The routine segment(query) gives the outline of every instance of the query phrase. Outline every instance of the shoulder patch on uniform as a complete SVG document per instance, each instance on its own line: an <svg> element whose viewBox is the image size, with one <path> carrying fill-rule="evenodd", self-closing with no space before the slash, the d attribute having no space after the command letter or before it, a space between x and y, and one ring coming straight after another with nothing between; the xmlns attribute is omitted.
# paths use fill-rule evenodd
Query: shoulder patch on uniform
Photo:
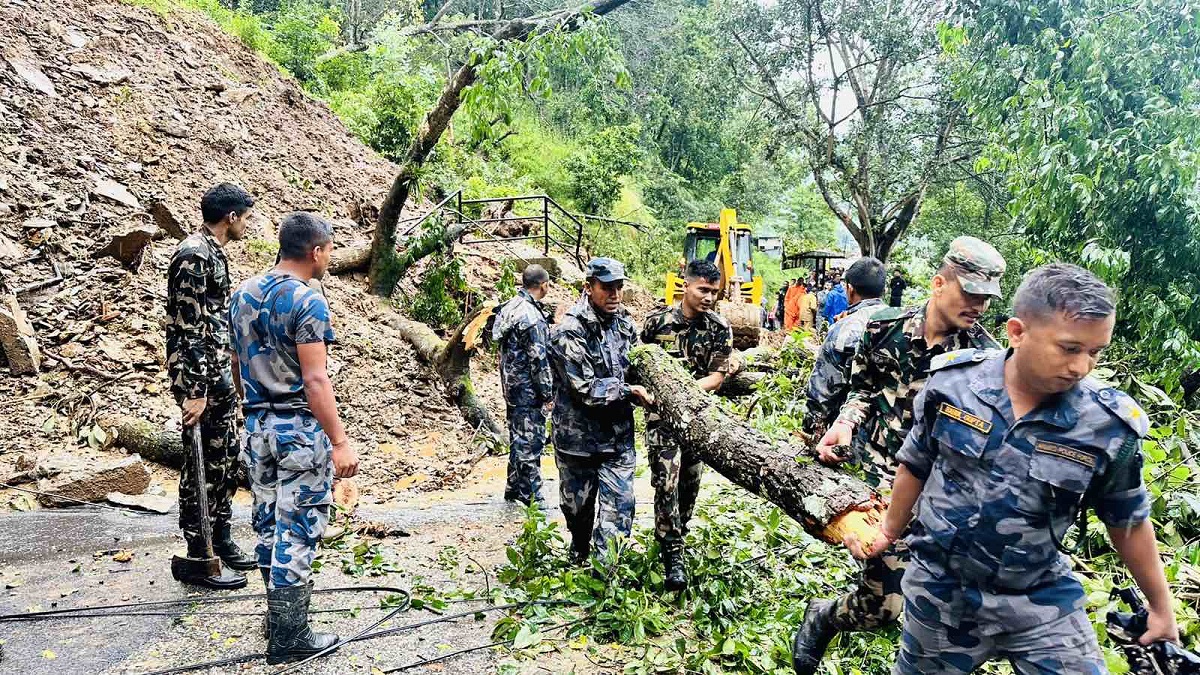
<svg viewBox="0 0 1200 675"><path fill-rule="evenodd" d="M947 403L942 402L937 410L939 414L955 421L960 422L973 429L983 434L987 434L991 431L993 424L979 417Z"/></svg>
<svg viewBox="0 0 1200 675"><path fill-rule="evenodd" d="M1147 414L1134 399L1127 394L1117 389L1109 387L1102 387L1094 391L1094 396L1102 405L1128 425L1139 437L1145 437L1149 429L1149 422Z"/></svg>
<svg viewBox="0 0 1200 675"><path fill-rule="evenodd" d="M929 369L930 373L949 367L977 363L987 358L989 354L988 350L983 350L971 348L966 348L948 352L933 357Z"/></svg>

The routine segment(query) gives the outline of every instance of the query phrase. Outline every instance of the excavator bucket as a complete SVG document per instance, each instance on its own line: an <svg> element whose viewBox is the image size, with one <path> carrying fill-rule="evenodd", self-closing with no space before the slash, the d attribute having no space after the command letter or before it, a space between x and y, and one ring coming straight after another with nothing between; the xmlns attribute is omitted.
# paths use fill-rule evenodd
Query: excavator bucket
<svg viewBox="0 0 1200 675"><path fill-rule="evenodd" d="M717 309L730 325L735 349L743 350L758 346L760 339L760 331L762 327L761 313L758 305L737 301L723 300L718 302Z"/></svg>

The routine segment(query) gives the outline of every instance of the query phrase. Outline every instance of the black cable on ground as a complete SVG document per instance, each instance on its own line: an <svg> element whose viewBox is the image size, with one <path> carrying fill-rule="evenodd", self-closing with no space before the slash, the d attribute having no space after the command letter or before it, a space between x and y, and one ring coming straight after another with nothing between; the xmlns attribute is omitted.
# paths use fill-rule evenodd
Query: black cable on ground
<svg viewBox="0 0 1200 675"><path fill-rule="evenodd" d="M477 614L536 605L560 605L575 604L568 601L542 601L538 600L492 606L454 614L446 615L401 626L369 632L398 613L394 611L390 614L358 634L338 643L337 648L348 643L363 641L414 630L429 625L447 622ZM187 665L165 670L155 671L144 675L172 675L233 665L266 658L266 654L255 653L218 660ZM311 657L302 662L291 665L280 673L286 672L317 657ZM478 647L471 650L483 649Z"/></svg>
<svg viewBox="0 0 1200 675"><path fill-rule="evenodd" d="M122 610L143 607L161 607L231 603L244 600L265 599L267 593L250 593L234 595L200 596L161 601L150 601L47 610L0 615L0 623L8 622L52 619L74 614L104 610ZM313 595L320 595L349 592L387 592L405 595L410 601L411 597L406 589L383 586L341 586L313 590ZM110 616L106 614L96 616Z"/></svg>
<svg viewBox="0 0 1200 675"><path fill-rule="evenodd" d="M436 662L442 661L460 655L510 644L510 641L498 641L459 650L428 659L424 659L405 665L381 671L385 674L399 672ZM543 632L547 634L590 620L590 616L576 620L562 623L552 627Z"/></svg>

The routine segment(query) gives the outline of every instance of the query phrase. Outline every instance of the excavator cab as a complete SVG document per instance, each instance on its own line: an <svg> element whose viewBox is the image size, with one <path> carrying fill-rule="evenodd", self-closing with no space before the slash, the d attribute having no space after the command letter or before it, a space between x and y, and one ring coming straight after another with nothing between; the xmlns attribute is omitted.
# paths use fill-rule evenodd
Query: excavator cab
<svg viewBox="0 0 1200 675"><path fill-rule="evenodd" d="M687 263L700 258L713 262L721 272L721 294L717 309L729 322L734 332L735 346L742 350L757 345L762 324L760 306L763 290L762 278L753 274L751 231L750 225L737 222L736 210L723 208L719 223L687 223L683 253L678 273L667 273L666 278L664 299L668 306L674 304L682 294L684 281L683 274Z"/></svg>

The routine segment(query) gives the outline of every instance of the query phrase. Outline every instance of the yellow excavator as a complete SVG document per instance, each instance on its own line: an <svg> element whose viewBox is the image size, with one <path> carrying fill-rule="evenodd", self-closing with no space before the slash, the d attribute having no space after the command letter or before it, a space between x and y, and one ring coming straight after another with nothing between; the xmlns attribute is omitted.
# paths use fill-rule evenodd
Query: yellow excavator
<svg viewBox="0 0 1200 675"><path fill-rule="evenodd" d="M697 259L707 259L716 265L721 274L720 286L722 290L716 309L729 323L732 329L735 348L742 349L757 346L762 325L761 302L763 291L763 277L753 275L751 229L749 225L737 222L736 210L726 208L721 211L719 223L705 223L691 222L687 224L684 245L684 254L680 261L679 274L667 272L664 299L669 307L681 297L684 285L683 273L687 263Z"/></svg>

